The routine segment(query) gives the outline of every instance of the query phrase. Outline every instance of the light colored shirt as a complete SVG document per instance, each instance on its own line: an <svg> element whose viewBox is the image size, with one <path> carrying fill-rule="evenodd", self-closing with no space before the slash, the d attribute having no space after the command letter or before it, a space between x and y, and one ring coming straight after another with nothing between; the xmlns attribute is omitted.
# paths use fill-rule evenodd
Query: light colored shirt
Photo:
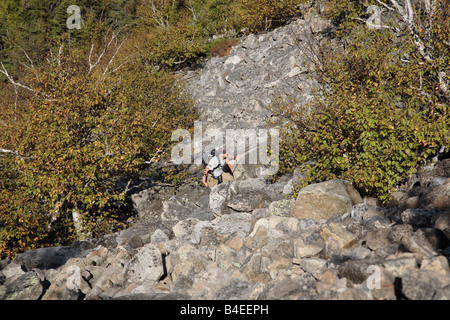
<svg viewBox="0 0 450 320"><path fill-rule="evenodd" d="M208 169L212 171L211 172L214 178L216 178L216 179L222 175L223 171L222 167L224 163L224 160L221 160L217 157L215 156L211 158L207 166Z"/></svg>

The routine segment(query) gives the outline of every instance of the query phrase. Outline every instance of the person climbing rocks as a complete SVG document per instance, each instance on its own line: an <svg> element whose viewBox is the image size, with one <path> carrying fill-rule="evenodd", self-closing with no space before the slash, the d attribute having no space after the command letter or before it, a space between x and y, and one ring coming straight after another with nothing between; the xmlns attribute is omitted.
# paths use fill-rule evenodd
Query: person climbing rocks
<svg viewBox="0 0 450 320"><path fill-rule="evenodd" d="M203 173L203 182L205 186L211 189L215 186L221 183L234 180L233 173L233 167L231 161L237 161L239 157L234 157L226 153L226 149L224 147L220 147L209 152L205 152L203 158L203 162L205 166Z"/></svg>

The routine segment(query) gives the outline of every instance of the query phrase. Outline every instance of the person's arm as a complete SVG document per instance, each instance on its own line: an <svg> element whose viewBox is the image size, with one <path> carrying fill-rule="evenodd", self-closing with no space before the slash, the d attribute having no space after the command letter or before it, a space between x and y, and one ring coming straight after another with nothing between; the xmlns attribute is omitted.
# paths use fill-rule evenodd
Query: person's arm
<svg viewBox="0 0 450 320"><path fill-rule="evenodd" d="M232 160L239 161L240 158L238 154L236 157L235 157L229 154L226 154L226 158L229 158L227 159Z"/></svg>
<svg viewBox="0 0 450 320"><path fill-rule="evenodd" d="M208 187L207 180L207 176L209 169L207 168L205 168L203 172L203 182L206 187Z"/></svg>

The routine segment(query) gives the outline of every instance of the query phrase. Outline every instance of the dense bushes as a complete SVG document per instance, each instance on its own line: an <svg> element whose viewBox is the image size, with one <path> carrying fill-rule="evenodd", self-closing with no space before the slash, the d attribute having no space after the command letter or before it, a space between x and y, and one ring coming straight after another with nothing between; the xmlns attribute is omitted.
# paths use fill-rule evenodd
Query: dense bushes
<svg viewBox="0 0 450 320"><path fill-rule="evenodd" d="M203 0L197 1L191 0L181 1L149 0L141 2L137 10L137 42L141 42L142 56L154 65L176 69L186 66L194 65L210 55L222 55L229 52L229 48L224 50L220 46L232 46L233 40L226 42L210 40L213 35L224 35L228 37L233 37L244 32L254 32L265 31L284 22L289 18L298 15L299 5L305 0L274 1L270 0L251 1L243 0Z"/></svg>
<svg viewBox="0 0 450 320"><path fill-rule="evenodd" d="M2 118L0 136L1 145L0 186L0 254L4 257L9 257L20 251L38 246L69 243L83 235L97 236L114 228L113 217L119 203L124 200L123 190L117 190L113 187L117 177L136 174L142 169L144 164L160 157L170 148L171 132L180 127L189 129L196 117L196 112L189 98L184 97L173 75L142 64L140 60L121 55L119 48L127 46L127 42L109 42L109 37L103 46L94 46L92 51L63 48L48 58L49 63L22 71L22 78L8 87L12 94L0 101Z"/></svg>
<svg viewBox="0 0 450 320"><path fill-rule="evenodd" d="M286 22L289 18L297 16L299 13L299 5L307 1L301 0L287 0L283 1L275 0L237 0L234 6L236 13L236 25L241 28L246 28L251 32L266 31L273 27L279 26Z"/></svg>
<svg viewBox="0 0 450 320"><path fill-rule="evenodd" d="M285 101L274 101L273 110L278 117L276 123L283 126L282 160L284 159L282 171L287 171L299 165L309 165L308 176L305 182L339 178L352 181L363 195L377 197L384 201L389 200L389 195L417 166L420 161L436 153L445 145L448 151L449 135L449 123L448 96L442 74L449 74L449 50L443 42L448 31L448 11L445 11L444 1L437 1L431 26L415 33L406 27L402 30L389 28L373 29L359 23L357 19L344 19L345 15L335 7L341 20L337 34L343 44L340 50L335 47L331 50L320 43L322 56L316 70L322 70L321 74L323 94L319 95L310 106L298 106L293 96L289 104ZM347 1L345 14L350 16L352 6L359 3ZM417 49L421 42L427 46L424 51ZM353 12L357 18L359 6ZM426 15L415 19L429 19ZM418 20L416 26L424 21Z"/></svg>

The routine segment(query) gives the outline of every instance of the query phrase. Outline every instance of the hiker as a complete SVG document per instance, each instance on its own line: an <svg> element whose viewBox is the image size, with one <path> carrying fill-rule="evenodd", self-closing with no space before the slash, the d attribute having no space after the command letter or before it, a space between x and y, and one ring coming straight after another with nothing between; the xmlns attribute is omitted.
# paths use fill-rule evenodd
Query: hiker
<svg viewBox="0 0 450 320"><path fill-rule="evenodd" d="M221 147L220 148L211 150L209 153L204 153L203 161L206 166L203 172L203 182L205 186L211 189L215 186L223 182L230 181L234 181L233 174L233 169L230 160L229 155L226 154L225 148ZM232 160L235 160L233 156Z"/></svg>
<svg viewBox="0 0 450 320"><path fill-rule="evenodd" d="M234 156L231 155L226 153L226 149L224 147L220 147L218 150L219 152L218 154L220 159L224 161L225 161L226 164L223 168L224 172L228 172L229 173L233 176L233 167L237 164L235 163L239 160L239 156L234 157Z"/></svg>

